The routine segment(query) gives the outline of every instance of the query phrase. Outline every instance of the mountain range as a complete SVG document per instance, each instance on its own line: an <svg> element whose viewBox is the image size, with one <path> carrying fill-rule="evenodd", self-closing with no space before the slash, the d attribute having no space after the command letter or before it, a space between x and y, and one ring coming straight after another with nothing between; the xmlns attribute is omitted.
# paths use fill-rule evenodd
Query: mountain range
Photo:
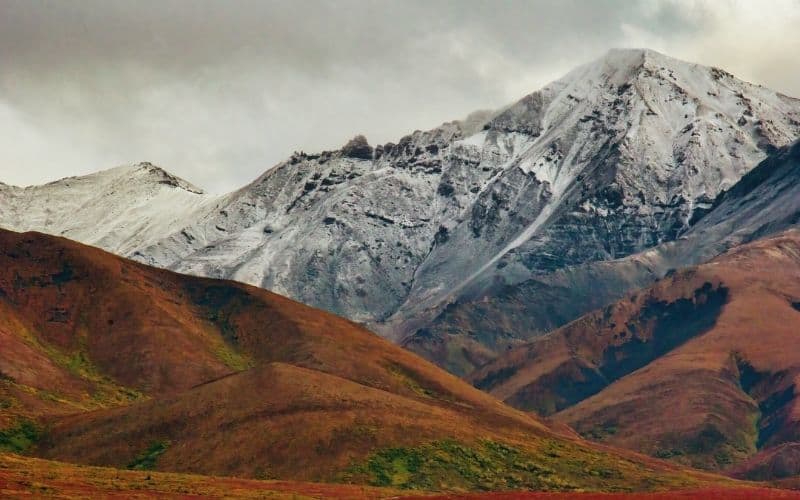
<svg viewBox="0 0 800 500"><path fill-rule="evenodd" d="M374 147L360 134L336 151L297 152L236 192L214 195L147 162L25 188L0 184L1 311L3 423L46 422L47 431L31 450L48 459L121 467L154 454L162 470L413 487L555 487L616 488L615 476L655 482L639 466L663 472L665 465L622 448L681 463L667 480L689 485L704 480L684 466L710 469L740 478L764 480L800 474L795 426L792 336L797 330L800 296L794 286L800 267L800 100L738 79L724 70L676 60L649 49L614 50L500 110L484 111ZM501 462L502 477L447 476L429 456L453 456L453 445L489 462L512 453L550 471L509 481ZM577 469L544 459L555 442L580 458L567 463L603 463L599 480L583 480ZM427 464L419 474L407 474L408 460ZM310 414L328 423L303 429Z"/></svg>
<svg viewBox="0 0 800 500"><path fill-rule="evenodd" d="M147 163L27 188L3 187L0 191L0 225L16 231L36 230L72 238L149 264L198 275L232 279L266 288L368 325L389 338L400 341L435 322L446 306L494 295L493 290L591 262L618 259L675 239L691 227L693 220L769 153L800 136L800 101L742 81L721 70L683 62L649 50L613 50L600 59L579 68L500 111L484 112L372 148L360 135L339 150L315 154L297 153L236 192L213 196ZM475 362L450 358L445 364L456 373L467 372ZM526 337L523 332L511 332L499 347Z"/></svg>

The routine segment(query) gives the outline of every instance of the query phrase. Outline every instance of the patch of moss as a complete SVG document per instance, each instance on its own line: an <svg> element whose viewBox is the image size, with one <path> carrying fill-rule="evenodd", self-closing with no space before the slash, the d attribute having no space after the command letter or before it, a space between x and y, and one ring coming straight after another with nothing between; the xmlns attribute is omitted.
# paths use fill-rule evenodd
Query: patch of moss
<svg viewBox="0 0 800 500"><path fill-rule="evenodd" d="M94 389L88 402L90 408L122 405L144 398L141 393L133 389L125 387L117 383L109 377L103 375L90 359L87 346L88 334L84 328L78 333L76 341L77 347L72 353L64 353L52 346L42 345L44 349L52 359L75 375L93 383Z"/></svg>
<svg viewBox="0 0 800 500"><path fill-rule="evenodd" d="M270 472L268 468L262 466L256 468L253 475L254 479L261 480L273 480L277 478Z"/></svg>
<svg viewBox="0 0 800 500"><path fill-rule="evenodd" d="M159 457L166 451L170 443L167 441L153 441L146 450L139 454L132 462L128 464L127 468L134 470L154 470Z"/></svg>
<svg viewBox="0 0 800 500"><path fill-rule="evenodd" d="M671 459L677 457L683 456L684 455L683 451L676 449L657 449L653 454L656 458L665 459Z"/></svg>
<svg viewBox="0 0 800 500"><path fill-rule="evenodd" d="M74 347L68 351L39 339L36 335L21 324L15 324L16 330L29 346L44 354L51 360L71 373L93 384L93 391L89 398L84 398L72 400L51 392L27 388L29 392L35 394L43 400L61 403L85 410L128 404L136 400L144 399L144 395L135 390L121 385L109 377L102 374L100 370L92 363L87 347L88 335L86 328L81 328L77 333Z"/></svg>
<svg viewBox="0 0 800 500"><path fill-rule="evenodd" d="M608 437L616 434L618 430L616 422L607 421L593 427L587 431L581 433L585 438L597 441L603 441Z"/></svg>
<svg viewBox="0 0 800 500"><path fill-rule="evenodd" d="M684 474L653 470L643 464L624 458L559 440L547 438L524 444L512 444L489 440L483 440L469 444L448 440L436 441L411 447L399 447L383 449L370 456L363 462L352 465L336 479L340 481L418 490L439 491L489 490L493 491L514 490L567 491L581 490L586 491L630 492L663 489L697 487L698 481Z"/></svg>
<svg viewBox="0 0 800 500"><path fill-rule="evenodd" d="M390 373L404 385L417 395L427 397L436 397L436 392L422 386L415 378L413 373L403 367L393 363L386 368Z"/></svg>
<svg viewBox="0 0 800 500"><path fill-rule="evenodd" d="M40 439L42 435L42 429L33 421L26 419L21 419L13 427L0 430L0 451L6 451L16 453L24 453Z"/></svg>
<svg viewBox="0 0 800 500"><path fill-rule="evenodd" d="M85 375L90 373L93 371L93 367L86 354L82 351L78 351L71 356L67 357L65 364L67 369L74 374L79 375Z"/></svg>
<svg viewBox="0 0 800 500"><path fill-rule="evenodd" d="M50 391L44 390L37 390L36 395L43 401L48 401L62 403L68 403L65 399L61 397L57 394Z"/></svg>
<svg viewBox="0 0 800 500"><path fill-rule="evenodd" d="M106 406L110 404L114 405L119 404L123 405L138 400L143 399L144 395L140 392L123 386L112 386L114 387L101 386L96 391L91 394L92 401L97 403L100 406Z"/></svg>
<svg viewBox="0 0 800 500"><path fill-rule="evenodd" d="M480 490L535 489L546 489L550 490L575 489L575 485L561 480L555 476L555 471L539 463L523 451L499 442L486 440L472 446L449 440L442 440L415 447L388 448L375 453L364 463L351 466L343 476L345 481L364 482L376 486L387 486L423 490L459 489Z"/></svg>
<svg viewBox="0 0 800 500"><path fill-rule="evenodd" d="M662 441L671 445L657 450L652 453L656 458L667 459L701 469L710 470L716 470L723 469L740 460L752 454L756 450L753 444L754 434L751 430L745 430L731 434L725 434L718 428L712 424L708 424L690 436L669 436Z"/></svg>
<svg viewBox="0 0 800 500"><path fill-rule="evenodd" d="M243 371L253 366L253 362L227 345L223 344L214 351L215 356L228 367L236 371Z"/></svg>

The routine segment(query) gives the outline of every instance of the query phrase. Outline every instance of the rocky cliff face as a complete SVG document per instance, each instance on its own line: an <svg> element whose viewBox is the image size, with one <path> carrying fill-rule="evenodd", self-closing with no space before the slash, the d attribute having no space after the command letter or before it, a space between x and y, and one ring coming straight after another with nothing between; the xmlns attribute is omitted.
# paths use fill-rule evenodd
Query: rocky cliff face
<svg viewBox="0 0 800 500"><path fill-rule="evenodd" d="M182 222L132 248L107 240L97 243L151 264L202 275L231 278L256 284L371 325L384 335L399 339L422 329L449 304L481 299L497 289L594 262L618 259L675 239L706 211L720 192L734 184L769 152L800 136L800 101L744 82L721 70L682 62L648 50L621 50L612 52L502 110L483 113L424 132L417 131L395 142L371 147L364 138L356 138L340 150L318 154L297 153L239 191L177 211Z"/></svg>

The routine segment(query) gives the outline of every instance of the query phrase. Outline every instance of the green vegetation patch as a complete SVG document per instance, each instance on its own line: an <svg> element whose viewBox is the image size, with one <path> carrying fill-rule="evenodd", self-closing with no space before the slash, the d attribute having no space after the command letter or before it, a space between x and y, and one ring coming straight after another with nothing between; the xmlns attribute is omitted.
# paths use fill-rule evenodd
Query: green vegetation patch
<svg viewBox="0 0 800 500"><path fill-rule="evenodd" d="M528 445L512 445L487 439L468 444L451 440L436 441L415 446L386 448L371 455L363 462L352 465L336 479L345 482L397 488L433 491L501 491L508 490L628 492L697 487L698 481L682 473L659 471L624 458L559 440L544 438Z"/></svg>
<svg viewBox="0 0 800 500"><path fill-rule="evenodd" d="M414 373L402 366L394 363L390 363L386 367L389 372L399 381L417 395L425 397L436 397L437 395L434 391L422 386L418 381Z"/></svg>
<svg viewBox="0 0 800 500"><path fill-rule="evenodd" d="M97 371L89 359L87 354L82 351L78 351L69 356L64 358L65 367L72 373L79 376L86 377L92 375Z"/></svg>
<svg viewBox="0 0 800 500"><path fill-rule="evenodd" d="M249 358L237 352L225 343L214 350L214 355L228 367L236 371L243 371L252 367L254 364Z"/></svg>
<svg viewBox="0 0 800 500"><path fill-rule="evenodd" d="M167 441L153 441L146 450L139 454L132 462L128 464L127 468L134 470L154 470L159 457L168 449L170 443Z"/></svg>
<svg viewBox="0 0 800 500"><path fill-rule="evenodd" d="M27 419L20 419L14 427L0 430L0 451L4 451L16 453L24 453L36 443L41 438L43 431L35 422Z"/></svg>
<svg viewBox="0 0 800 500"><path fill-rule="evenodd" d="M88 332L82 328L77 335L76 348L71 353L66 353L52 346L46 345L40 345L50 358L73 374L87 381L91 382L94 386L89 400L80 403L88 404L90 408L124 405L137 400L143 399L144 395L137 390L123 386L101 372L99 368L93 364L88 353L87 342Z"/></svg>
<svg viewBox="0 0 800 500"><path fill-rule="evenodd" d="M614 436L618 430L616 422L607 421L593 427L587 431L581 433L583 437L589 439L597 441L602 441L611 436Z"/></svg>
<svg viewBox="0 0 800 500"><path fill-rule="evenodd" d="M137 390L120 385L110 377L102 374L101 370L92 363L87 346L88 333L85 327L81 327L76 336L75 345L68 351L41 340L32 332L21 325L15 325L17 331L29 346L41 353L61 367L93 385L89 398L72 399L52 392L30 388L30 392L35 392L40 399L47 401L52 401L82 409L91 409L128 404L134 401L144 399L144 395ZM2 380L7 383L13 383L13 380ZM86 319L81 319L84 324Z"/></svg>
<svg viewBox="0 0 800 500"><path fill-rule="evenodd" d="M658 448L651 453L658 458L671 460L700 469L711 470L721 470L754 453L756 449L754 443L755 436L754 429L735 432L731 435L726 434L712 424L708 424L691 436L668 436L662 442L671 443L669 447Z"/></svg>
<svg viewBox="0 0 800 500"><path fill-rule="evenodd" d="M565 490L575 489L575 486L556 477L555 471L534 460L525 452L502 443L486 440L472 447L449 439L412 447L390 448L375 453L365 463L352 466L345 474L343 479L349 482L363 482L376 486L388 486L409 489L430 490L453 489L486 490L531 489Z"/></svg>

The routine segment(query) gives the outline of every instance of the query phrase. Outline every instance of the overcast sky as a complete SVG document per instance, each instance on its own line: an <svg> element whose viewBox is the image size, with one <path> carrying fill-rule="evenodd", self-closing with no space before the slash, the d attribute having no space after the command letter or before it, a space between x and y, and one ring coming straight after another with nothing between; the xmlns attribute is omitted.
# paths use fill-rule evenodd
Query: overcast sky
<svg viewBox="0 0 800 500"><path fill-rule="evenodd" d="M228 1L109 0L77 1L0 0L0 181L23 186L140 161L150 161L210 191L223 192L245 184L295 150L312 151L337 148L357 133L364 133L372 144L390 141L416 129L430 128L480 109L494 109L510 103L613 47L648 47L679 58L724 68L739 77L800 97L800 0L702 1L655 0L451 1Z"/></svg>

